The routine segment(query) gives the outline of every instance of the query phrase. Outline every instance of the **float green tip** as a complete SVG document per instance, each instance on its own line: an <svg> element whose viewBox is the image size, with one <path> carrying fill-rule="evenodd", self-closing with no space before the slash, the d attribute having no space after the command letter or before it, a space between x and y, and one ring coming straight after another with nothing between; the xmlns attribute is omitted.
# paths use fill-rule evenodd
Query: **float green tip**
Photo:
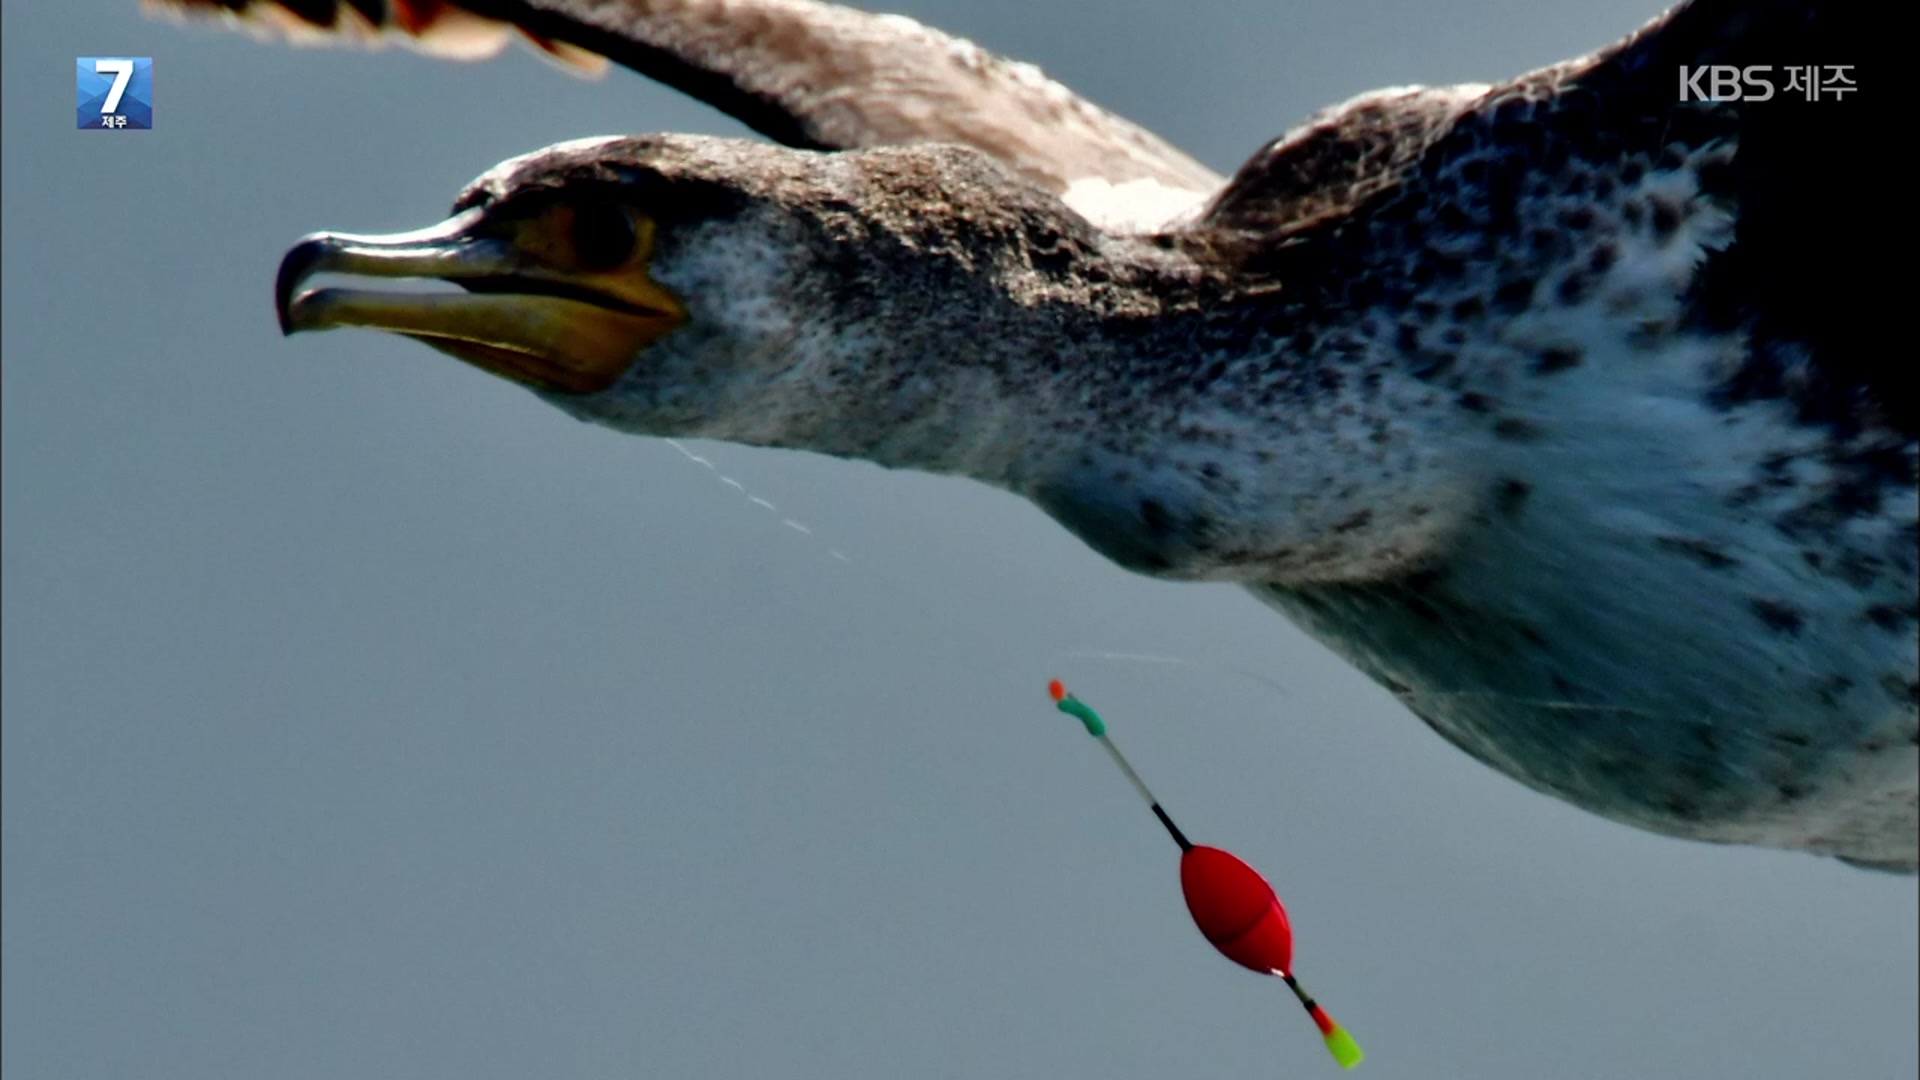
<svg viewBox="0 0 1920 1080"><path fill-rule="evenodd" d="M1359 1065L1364 1057L1364 1052L1353 1037L1342 1027L1335 1025L1322 1036L1331 1054L1343 1069L1352 1069Z"/></svg>
<svg viewBox="0 0 1920 1080"><path fill-rule="evenodd" d="M1089 734L1097 738L1106 736L1106 729L1103 721L1096 712L1068 692L1059 680L1052 680L1049 684L1049 692L1055 701L1058 710L1079 719Z"/></svg>

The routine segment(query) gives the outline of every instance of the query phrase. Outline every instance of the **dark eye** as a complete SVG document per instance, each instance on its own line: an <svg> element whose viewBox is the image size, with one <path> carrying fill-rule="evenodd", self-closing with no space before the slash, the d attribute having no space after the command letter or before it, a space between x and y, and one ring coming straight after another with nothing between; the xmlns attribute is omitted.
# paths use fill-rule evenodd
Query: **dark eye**
<svg viewBox="0 0 1920 1080"><path fill-rule="evenodd" d="M611 270L625 263L633 254L638 238L634 218L624 208L609 202L589 202L576 207L572 225L572 240L577 260L583 269L591 271Z"/></svg>

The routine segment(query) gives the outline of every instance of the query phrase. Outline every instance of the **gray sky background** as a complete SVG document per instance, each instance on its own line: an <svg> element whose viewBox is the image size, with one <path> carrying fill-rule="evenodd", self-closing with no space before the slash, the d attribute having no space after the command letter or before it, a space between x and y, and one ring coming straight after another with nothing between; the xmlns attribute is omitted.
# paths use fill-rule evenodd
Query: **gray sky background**
<svg viewBox="0 0 1920 1080"><path fill-rule="evenodd" d="M1335 1069L1282 986L1235 969L1201 942L1178 898L1175 853L1108 763L1043 696L1056 672L1097 705L1189 834L1243 854L1280 887L1298 930L1300 973L1369 1049L1368 1077L1912 1077L1916 1068L1916 884L1806 857L1690 844L1636 833L1531 794L1459 754L1318 646L1233 588L1154 584L1110 568L1025 503L975 486L784 453L697 447L780 512L768 513L668 446L579 426L517 389L408 342L352 332L282 341L269 302L277 258L304 231L406 229L439 220L459 185L499 159L567 137L644 130L740 131L712 112L624 73L579 82L524 54L468 67L387 54L268 49L241 36L142 20L132 0L6 5L4 43L4 1069L10 1080L127 1077L1325 1077ZM891 6L1029 60L1226 170L1311 109L1377 85L1494 79L1602 45L1654 15L1659 0L1370 2L916 0ZM157 131L73 131L72 59L96 53L155 57ZM1207 657L1208 670L1049 660L1075 648Z"/></svg>

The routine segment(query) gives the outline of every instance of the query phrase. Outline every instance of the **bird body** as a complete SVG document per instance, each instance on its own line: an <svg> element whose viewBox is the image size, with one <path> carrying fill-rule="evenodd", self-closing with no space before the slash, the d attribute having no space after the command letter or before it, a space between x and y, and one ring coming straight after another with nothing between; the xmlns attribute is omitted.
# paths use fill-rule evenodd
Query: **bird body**
<svg viewBox="0 0 1920 1080"><path fill-rule="evenodd" d="M1321 113L1265 147L1226 183L1163 142L1019 66L908 21L793 0L549 3L393 6L381 17L305 16L306 25L398 30L427 47L509 24L568 59L601 54L721 105L790 147L683 135L567 142L502 164L468 187L443 226L388 238L316 234L288 253L276 297L288 331L364 325L406 334L521 384L578 418L643 435L699 435L968 476L1024 496L1119 566L1163 578L1240 582L1379 681L1450 742L1525 784L1612 818L1670 835L1804 850L1910 872L1919 860L1920 704L1916 702L1916 420L1884 356L1894 309L1888 278L1871 274L1870 168L1841 166L1822 147L1874 152L1862 103L1688 101L1677 85L1683 66L1852 55L1869 17L1839 4L1694 0L1615 47L1499 85L1378 91ZM305 288L320 272L454 280L467 295Z"/></svg>

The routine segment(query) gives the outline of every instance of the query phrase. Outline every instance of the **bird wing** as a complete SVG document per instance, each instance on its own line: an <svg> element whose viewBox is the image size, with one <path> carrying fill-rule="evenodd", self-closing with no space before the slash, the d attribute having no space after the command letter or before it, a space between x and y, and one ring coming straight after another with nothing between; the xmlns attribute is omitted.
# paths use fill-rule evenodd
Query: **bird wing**
<svg viewBox="0 0 1920 1080"><path fill-rule="evenodd" d="M967 145L980 150L1104 224L1126 226L1126 196L1135 206L1181 208L1201 204L1222 182L1219 176L1147 131L1090 103L1028 64L1011 61L901 16L871 14L812 0L491 0L143 0L146 7L190 14L221 14L297 42L349 41L373 45L391 37L431 55L470 60L496 55L515 35L572 67L591 72L610 60L707 102L778 142L804 149L836 150L931 142Z"/></svg>
<svg viewBox="0 0 1920 1080"><path fill-rule="evenodd" d="M1731 244L1706 252L1684 300L1689 330L1745 334L1749 359L1722 389L1729 402L1766 397L1788 401L1804 422L1874 430L1911 446L1920 413L1886 352L1901 333L1892 323L1898 274L1882 273L1880 259L1893 254L1883 218L1906 201L1889 190L1901 173L1891 158L1900 126L1888 112L1893 88L1868 65L1876 7L1844 0L1694 0L1673 9L1615 46L1493 86L1380 91L1322 113L1254 155L1196 220L1195 233L1235 252L1248 273L1286 278L1300 302L1337 303L1417 283L1418 274L1448 273L1450 259L1426 267L1382 266L1374 253L1431 251L1439 234L1473 235L1504 260L1522 260L1523 243L1554 243L1537 233L1545 211L1589 203L1597 211L1648 214L1643 227L1657 228L1648 202L1593 188L1569 190L1578 172L1625 189L1652 171L1691 169L1692 197L1725 210L1735 222ZM1712 90L1706 75L1685 86L1686 75L1714 65L1754 77L1737 99L1701 100L1695 89ZM1829 80L1838 66L1853 85L1815 96L1790 84L1810 66ZM1729 158L1699 152L1715 145L1731 151Z"/></svg>

